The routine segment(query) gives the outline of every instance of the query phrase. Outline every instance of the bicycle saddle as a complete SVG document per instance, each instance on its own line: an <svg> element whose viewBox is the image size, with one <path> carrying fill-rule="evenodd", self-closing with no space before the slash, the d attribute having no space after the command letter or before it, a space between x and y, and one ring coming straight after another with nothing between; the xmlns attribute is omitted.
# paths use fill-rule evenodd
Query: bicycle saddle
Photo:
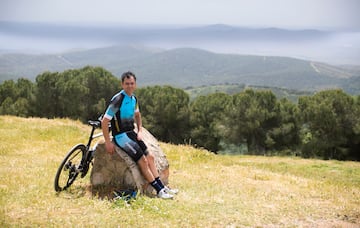
<svg viewBox="0 0 360 228"><path fill-rule="evenodd" d="M90 120L89 119L88 124L94 127L99 128L101 126L101 122L98 120Z"/></svg>

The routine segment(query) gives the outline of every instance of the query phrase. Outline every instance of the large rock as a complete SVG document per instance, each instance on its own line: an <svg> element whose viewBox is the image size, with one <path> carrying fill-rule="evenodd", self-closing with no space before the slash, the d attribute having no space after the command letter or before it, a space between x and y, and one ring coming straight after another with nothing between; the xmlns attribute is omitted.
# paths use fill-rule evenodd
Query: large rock
<svg viewBox="0 0 360 228"><path fill-rule="evenodd" d="M93 195L97 195L100 197L111 197L112 190L127 189L134 189L141 193L149 195L154 194L153 189L146 181L143 177L137 165L125 152L120 149L117 153L110 154L106 151L104 142L103 140L98 143L94 159L93 167L91 173L90 179L91 183L91 188ZM148 148L149 152L153 154L155 158L155 163L160 175L161 180L166 184L168 184L169 172L169 163L157 140L150 132L143 128L143 139Z"/></svg>

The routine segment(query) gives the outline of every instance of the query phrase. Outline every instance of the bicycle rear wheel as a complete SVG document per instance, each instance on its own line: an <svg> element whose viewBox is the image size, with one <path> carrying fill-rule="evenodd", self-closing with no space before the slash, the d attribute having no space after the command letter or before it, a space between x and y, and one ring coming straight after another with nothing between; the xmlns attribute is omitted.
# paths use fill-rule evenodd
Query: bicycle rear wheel
<svg viewBox="0 0 360 228"><path fill-rule="evenodd" d="M59 192L66 189L71 186L76 179L78 175L81 171L81 163L86 153L86 146L82 144L78 144L67 153L69 154L66 155L58 169L56 174L54 183L55 191Z"/></svg>

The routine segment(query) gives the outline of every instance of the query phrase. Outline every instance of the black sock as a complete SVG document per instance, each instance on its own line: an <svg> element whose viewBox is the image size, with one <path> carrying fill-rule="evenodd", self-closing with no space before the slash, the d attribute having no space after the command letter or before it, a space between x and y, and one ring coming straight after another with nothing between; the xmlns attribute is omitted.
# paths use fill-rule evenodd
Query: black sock
<svg viewBox="0 0 360 228"><path fill-rule="evenodd" d="M160 177L156 177L155 179L159 184L163 189L165 187L160 179Z"/></svg>
<svg viewBox="0 0 360 228"><path fill-rule="evenodd" d="M158 194L162 188L163 190L163 188L156 179L150 183L154 189L155 189Z"/></svg>

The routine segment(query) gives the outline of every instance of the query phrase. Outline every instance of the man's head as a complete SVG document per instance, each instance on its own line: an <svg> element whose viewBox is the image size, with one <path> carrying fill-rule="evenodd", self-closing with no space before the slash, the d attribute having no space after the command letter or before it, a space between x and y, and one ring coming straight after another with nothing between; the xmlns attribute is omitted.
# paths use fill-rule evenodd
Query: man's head
<svg viewBox="0 0 360 228"><path fill-rule="evenodd" d="M121 79L122 87L124 90L128 95L132 95L132 94L136 88L136 78L135 74L129 71L122 74Z"/></svg>
<svg viewBox="0 0 360 228"><path fill-rule="evenodd" d="M124 72L121 77L122 83L123 83L125 79L129 79L129 78L133 77L136 82L136 78L135 74L130 71L126 71L128 72Z"/></svg>

